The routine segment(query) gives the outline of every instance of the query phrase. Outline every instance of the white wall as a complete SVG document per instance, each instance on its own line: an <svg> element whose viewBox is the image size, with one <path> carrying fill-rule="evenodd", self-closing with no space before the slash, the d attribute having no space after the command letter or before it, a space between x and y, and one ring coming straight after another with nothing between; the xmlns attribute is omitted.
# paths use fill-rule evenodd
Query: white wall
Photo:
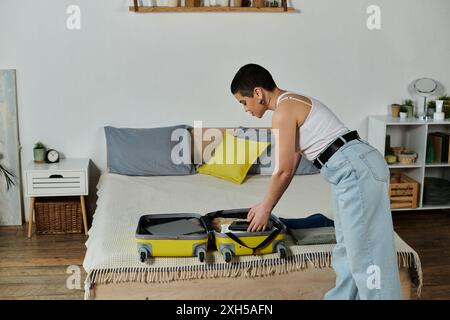
<svg viewBox="0 0 450 320"><path fill-rule="evenodd" d="M245 114L229 92L230 81L239 67L250 62L260 63L269 69L281 88L300 92L317 97L331 107L349 127L359 130L364 138L367 134L367 116L386 113L389 104L408 97L407 86L415 78L426 76L438 79L446 88L450 87L450 2L446 0L294 0L292 4L302 12L291 14L218 13L187 13L139 14L128 12L129 0L0 0L0 69L11 68L17 69L19 116L23 164L32 160L33 143L40 139L51 147L60 150L68 157L89 157L102 170L105 166L105 145L102 127L106 125L137 127L152 127L182 123L193 124L193 120L203 120L205 126L270 125L270 114L260 121ZM82 12L82 30L70 32L66 27L66 8L72 4L80 5ZM366 8L373 3L382 8L382 30L370 32L366 26Z"/></svg>

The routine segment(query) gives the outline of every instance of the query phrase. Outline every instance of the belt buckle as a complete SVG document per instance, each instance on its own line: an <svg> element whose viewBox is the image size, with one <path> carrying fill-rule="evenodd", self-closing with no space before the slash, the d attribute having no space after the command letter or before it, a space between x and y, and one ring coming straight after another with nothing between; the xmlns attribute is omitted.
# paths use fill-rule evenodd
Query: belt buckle
<svg viewBox="0 0 450 320"><path fill-rule="evenodd" d="M317 163L318 161L319 163L323 168L324 164L325 163L322 163L321 159L320 161L320 156L322 155L319 155L316 159Z"/></svg>
<svg viewBox="0 0 450 320"><path fill-rule="evenodd" d="M342 136L339 136L339 140L340 138L342 142L343 140L344 144L345 145L348 141Z"/></svg>

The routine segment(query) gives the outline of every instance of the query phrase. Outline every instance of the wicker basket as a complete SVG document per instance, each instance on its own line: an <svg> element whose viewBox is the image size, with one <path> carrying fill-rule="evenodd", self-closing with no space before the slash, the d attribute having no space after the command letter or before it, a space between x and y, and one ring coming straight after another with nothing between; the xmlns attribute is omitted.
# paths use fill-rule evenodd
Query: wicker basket
<svg viewBox="0 0 450 320"><path fill-rule="evenodd" d="M413 152L408 152L410 153L401 153L398 155L398 159L401 164L413 164L415 163L418 156L417 153Z"/></svg>
<svg viewBox="0 0 450 320"><path fill-rule="evenodd" d="M82 215L80 202L78 197L45 197L45 198L36 198L35 209L36 231L37 234L54 234L77 233L82 233Z"/></svg>
<svg viewBox="0 0 450 320"><path fill-rule="evenodd" d="M390 177L390 188L389 193L390 197L391 209L406 208L411 208L415 209L418 205L419 189L419 183L407 176L401 173L392 173Z"/></svg>

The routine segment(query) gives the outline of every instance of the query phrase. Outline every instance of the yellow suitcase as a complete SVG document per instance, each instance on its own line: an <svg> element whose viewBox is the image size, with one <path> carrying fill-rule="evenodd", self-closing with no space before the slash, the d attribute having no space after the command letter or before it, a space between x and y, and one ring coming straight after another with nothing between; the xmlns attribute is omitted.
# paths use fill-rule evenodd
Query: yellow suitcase
<svg viewBox="0 0 450 320"><path fill-rule="evenodd" d="M179 214L152 214L141 216L138 225L135 236L139 254L140 261L145 262L151 257L198 257L201 262L204 262L208 245L209 233L209 229L208 223L201 215L192 213L183 213ZM153 233L150 231L160 226L169 224L187 220L198 225L198 232L194 232L190 234L177 235L168 233Z"/></svg>
<svg viewBox="0 0 450 320"><path fill-rule="evenodd" d="M209 213L206 215L209 227L213 235L212 239L215 244L216 248L222 255L226 262L230 262L233 256L254 255L278 253L282 259L285 259L287 254L285 244L285 240L287 228L275 215L271 215L270 221L273 226L271 230L259 232L242 232L238 233L232 232L220 232L215 228L212 227L215 219L226 219L230 218L239 219L246 219L248 213L250 209L235 209L231 210L222 210Z"/></svg>

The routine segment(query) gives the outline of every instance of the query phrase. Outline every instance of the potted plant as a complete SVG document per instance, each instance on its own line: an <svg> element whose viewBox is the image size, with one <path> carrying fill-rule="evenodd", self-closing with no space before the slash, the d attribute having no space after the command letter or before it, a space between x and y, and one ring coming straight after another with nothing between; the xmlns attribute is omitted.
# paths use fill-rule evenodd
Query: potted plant
<svg viewBox="0 0 450 320"><path fill-rule="evenodd" d="M450 118L450 96L444 95L438 98L440 99L437 100L442 100L443 102L443 111L445 114L445 118Z"/></svg>
<svg viewBox="0 0 450 320"><path fill-rule="evenodd" d="M404 105L403 104L400 108L400 110L399 114L401 119L403 119L407 118L408 114L408 110L406 106Z"/></svg>
<svg viewBox="0 0 450 320"><path fill-rule="evenodd" d="M442 112L444 112L446 120L448 118L450 118L450 96L444 95L436 99L443 101L443 108ZM431 114L437 111L436 108L436 101L429 101L427 105L429 110L430 115Z"/></svg>
<svg viewBox="0 0 450 320"><path fill-rule="evenodd" d="M11 186L15 185L14 179L15 177L15 175L9 171L0 163L0 173L3 174L4 177L6 182L7 188L8 191L11 187ZM4 159L3 158L3 154L0 153L0 160Z"/></svg>
<svg viewBox="0 0 450 320"><path fill-rule="evenodd" d="M412 118L414 115L414 104L412 100L410 99L406 99L404 105L407 110L408 116L408 118Z"/></svg>
<svg viewBox="0 0 450 320"><path fill-rule="evenodd" d="M41 142L37 142L34 147L33 152L34 157L34 161L38 163L44 163L45 161L46 150L44 144Z"/></svg>
<svg viewBox="0 0 450 320"><path fill-rule="evenodd" d="M430 110L430 108L434 109L436 108L436 104L434 100L433 101L429 101L427 104L427 106Z"/></svg>

